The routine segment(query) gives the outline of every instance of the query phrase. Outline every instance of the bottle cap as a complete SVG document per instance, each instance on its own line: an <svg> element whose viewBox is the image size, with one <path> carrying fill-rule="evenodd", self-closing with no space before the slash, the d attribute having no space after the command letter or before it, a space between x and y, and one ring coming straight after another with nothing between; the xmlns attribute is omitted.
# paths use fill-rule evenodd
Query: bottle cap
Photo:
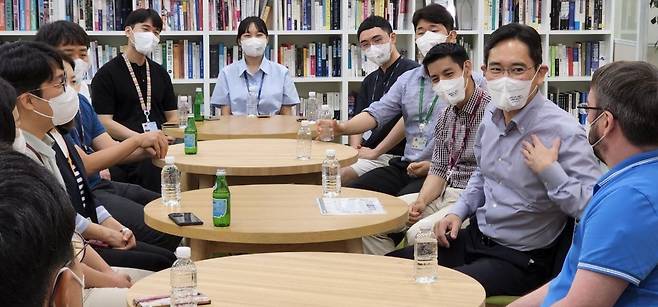
<svg viewBox="0 0 658 307"><path fill-rule="evenodd" d="M219 176L226 176L226 172L225 169L219 168L218 170L217 168L216 175Z"/></svg>
<svg viewBox="0 0 658 307"><path fill-rule="evenodd" d="M335 149L327 149L326 152L326 156L329 157L335 157L336 153Z"/></svg>
<svg viewBox="0 0 658 307"><path fill-rule="evenodd" d="M321 106L321 109L324 111L329 111L329 106L324 104Z"/></svg>
<svg viewBox="0 0 658 307"><path fill-rule="evenodd" d="M188 113L188 116L186 117L190 118L194 118L194 114L192 113Z"/></svg>
<svg viewBox="0 0 658 307"><path fill-rule="evenodd" d="M188 97L186 96L181 96L180 95L179 100L187 102L188 101Z"/></svg>
<svg viewBox="0 0 658 307"><path fill-rule="evenodd" d="M309 97L315 97L316 96L316 92L309 92Z"/></svg>
<svg viewBox="0 0 658 307"><path fill-rule="evenodd" d="M425 232L427 231L431 231L432 229L432 224L429 222L425 221L419 224L419 228L420 230Z"/></svg>
<svg viewBox="0 0 658 307"><path fill-rule="evenodd" d="M306 120L302 120L301 122L301 126L305 127L310 125L310 121Z"/></svg>
<svg viewBox="0 0 658 307"><path fill-rule="evenodd" d="M196 92L201 92L202 90L202 88L196 88Z"/></svg>
<svg viewBox="0 0 658 307"><path fill-rule="evenodd" d="M173 156L166 156L165 159L165 163L168 164L174 164L175 162L175 157Z"/></svg>
<svg viewBox="0 0 658 307"><path fill-rule="evenodd" d="M177 258L188 259L191 257L191 251L190 247L186 247L184 246L182 247L177 247L175 254Z"/></svg>

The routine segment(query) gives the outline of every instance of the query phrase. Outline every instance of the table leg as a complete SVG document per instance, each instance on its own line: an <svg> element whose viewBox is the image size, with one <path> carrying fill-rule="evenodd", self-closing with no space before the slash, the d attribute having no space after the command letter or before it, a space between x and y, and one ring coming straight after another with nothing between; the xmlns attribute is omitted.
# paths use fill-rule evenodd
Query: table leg
<svg viewBox="0 0 658 307"><path fill-rule="evenodd" d="M189 239L189 242L192 253L191 258L193 261L197 261L207 259L208 257L208 242L204 240L194 239Z"/></svg>
<svg viewBox="0 0 658 307"><path fill-rule="evenodd" d="M198 179L196 175L195 174L187 173L181 173L181 191L190 191L198 189L199 185Z"/></svg>

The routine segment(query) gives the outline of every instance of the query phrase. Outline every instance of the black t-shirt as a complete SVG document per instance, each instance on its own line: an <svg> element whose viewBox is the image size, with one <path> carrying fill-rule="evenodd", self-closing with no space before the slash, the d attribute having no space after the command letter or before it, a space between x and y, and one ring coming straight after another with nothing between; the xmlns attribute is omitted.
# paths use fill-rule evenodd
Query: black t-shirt
<svg viewBox="0 0 658 307"><path fill-rule="evenodd" d="M363 81L355 105L355 114L358 114L368 107L372 102L379 101L383 95L387 92L396 81L398 77L407 71L415 68L419 66L417 62L404 58L400 56L389 68L385 73L381 68L367 75ZM388 122L373 130L371 136L366 140L362 140L362 145L370 148L374 148L382 142L402 116L401 112L400 114ZM404 139L392 149L387 153L401 156L403 155L406 141Z"/></svg>
<svg viewBox="0 0 658 307"><path fill-rule="evenodd" d="M125 62L123 56L119 55L103 66L99 70L93 78L91 86L92 102L96 112L101 115L112 115L115 121L138 133L144 132L142 125L146 120L136 89ZM158 129L166 120L165 111L177 110L177 103L170 77L164 68L159 64L147 58L150 68L152 86L151 90L152 96L149 119L157 123ZM139 84L145 103L147 99L146 68L145 64L141 66L131 63L134 72Z"/></svg>

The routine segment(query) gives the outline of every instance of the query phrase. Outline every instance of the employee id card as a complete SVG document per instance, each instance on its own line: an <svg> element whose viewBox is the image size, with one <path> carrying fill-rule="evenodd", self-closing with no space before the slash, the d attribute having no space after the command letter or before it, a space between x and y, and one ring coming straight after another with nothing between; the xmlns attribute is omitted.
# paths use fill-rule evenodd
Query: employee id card
<svg viewBox="0 0 658 307"><path fill-rule="evenodd" d="M423 136L417 136L412 139L412 148L416 150L423 150L427 145L427 138Z"/></svg>
<svg viewBox="0 0 658 307"><path fill-rule="evenodd" d="M159 130L156 123L152 121L147 121L149 122L142 123L143 131L146 132L159 131Z"/></svg>

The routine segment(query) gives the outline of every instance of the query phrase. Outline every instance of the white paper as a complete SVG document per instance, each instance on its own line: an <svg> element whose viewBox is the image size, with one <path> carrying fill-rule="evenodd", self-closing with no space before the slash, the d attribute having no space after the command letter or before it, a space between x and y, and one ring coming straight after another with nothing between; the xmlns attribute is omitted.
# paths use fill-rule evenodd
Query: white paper
<svg viewBox="0 0 658 307"><path fill-rule="evenodd" d="M318 198L317 201L321 215L372 215L385 214L386 212L377 198Z"/></svg>

